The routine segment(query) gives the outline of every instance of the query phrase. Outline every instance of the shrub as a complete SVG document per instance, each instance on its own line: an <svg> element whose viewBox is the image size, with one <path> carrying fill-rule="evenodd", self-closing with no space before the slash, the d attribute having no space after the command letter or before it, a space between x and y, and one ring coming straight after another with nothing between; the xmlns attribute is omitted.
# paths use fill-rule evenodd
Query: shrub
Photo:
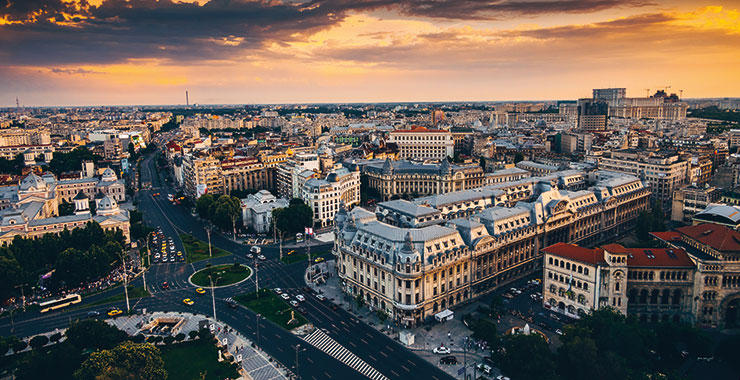
<svg viewBox="0 0 740 380"><path fill-rule="evenodd" d="M16 339L12 344L12 348L14 352L15 353L19 352L25 349L28 345L26 341L18 339Z"/></svg>
<svg viewBox="0 0 740 380"><path fill-rule="evenodd" d="M156 344L157 343L161 343L164 339L164 338L160 336L156 336L154 340Z"/></svg>
<svg viewBox="0 0 740 380"><path fill-rule="evenodd" d="M173 336L169 335L163 339L164 343L168 345L173 343L175 340L175 338Z"/></svg>
<svg viewBox="0 0 740 380"><path fill-rule="evenodd" d="M199 332L194 330L188 333L190 339L195 339L199 334Z"/></svg>
<svg viewBox="0 0 740 380"><path fill-rule="evenodd" d="M156 341L156 337L154 336L150 336L146 338L146 341L150 343L155 343Z"/></svg>
<svg viewBox="0 0 740 380"><path fill-rule="evenodd" d="M133 336L131 340L135 343L143 343L146 339L146 337L144 335L138 334L134 336Z"/></svg>
<svg viewBox="0 0 740 380"><path fill-rule="evenodd" d="M179 343L179 341L183 341L185 339L186 335L184 333L180 333L175 336L175 341L176 339Z"/></svg>
<svg viewBox="0 0 740 380"><path fill-rule="evenodd" d="M55 343L62 339L62 334L60 333L54 333L49 337L50 341Z"/></svg>
<svg viewBox="0 0 740 380"><path fill-rule="evenodd" d="M36 349L40 348L44 346L49 342L49 338L44 335L37 335L31 339L29 343L32 348Z"/></svg>

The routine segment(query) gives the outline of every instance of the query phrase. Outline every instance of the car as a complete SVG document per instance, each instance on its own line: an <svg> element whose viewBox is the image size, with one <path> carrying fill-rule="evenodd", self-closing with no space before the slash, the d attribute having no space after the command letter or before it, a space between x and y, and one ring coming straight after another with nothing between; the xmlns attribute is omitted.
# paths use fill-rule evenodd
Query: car
<svg viewBox="0 0 740 380"><path fill-rule="evenodd" d="M438 346L440 347L436 347L433 349L433 353L438 354L448 354L452 351L447 347L443 346Z"/></svg>
<svg viewBox="0 0 740 380"><path fill-rule="evenodd" d="M456 356L452 355L448 355L450 356L445 356L441 358L440 359L440 364L447 365L456 365L458 362Z"/></svg>
<svg viewBox="0 0 740 380"><path fill-rule="evenodd" d="M167 289L169 288L169 283L166 281L162 283L162 289L166 290Z"/></svg>
<svg viewBox="0 0 740 380"><path fill-rule="evenodd" d="M287 252L287 255L291 255L295 253L295 250L291 250Z"/></svg>
<svg viewBox="0 0 740 380"><path fill-rule="evenodd" d="M262 261L265 261L266 259L266 257L265 256L260 254L260 255L257 256L258 259Z"/></svg>
<svg viewBox="0 0 740 380"><path fill-rule="evenodd" d="M544 329L550 330L552 329L550 325L545 322L540 322L539 325Z"/></svg>
<svg viewBox="0 0 740 380"><path fill-rule="evenodd" d="M477 372L482 373L488 376L491 376L492 374L493 368L487 364L481 363L476 366L476 368Z"/></svg>
<svg viewBox="0 0 740 380"><path fill-rule="evenodd" d="M339 307L337 304L332 304L331 307L331 309L336 311L337 309L338 311Z"/></svg>
<svg viewBox="0 0 740 380"><path fill-rule="evenodd" d="M297 300L301 302L305 301L305 297L303 295L299 294L295 296L296 300Z"/></svg>
<svg viewBox="0 0 740 380"><path fill-rule="evenodd" d="M307 315L307 310L305 308L301 307L297 307L298 312L305 315L306 313Z"/></svg>
<svg viewBox="0 0 740 380"><path fill-rule="evenodd" d="M183 255L179 255L178 258L179 261L181 262L185 261L185 257Z"/></svg>
<svg viewBox="0 0 740 380"><path fill-rule="evenodd" d="M502 297L509 299L513 299L514 297L513 295L507 292L507 293L502 294Z"/></svg>
<svg viewBox="0 0 740 380"><path fill-rule="evenodd" d="M556 328L555 333L562 336L563 334L563 333L561 329L557 329Z"/></svg>
<svg viewBox="0 0 740 380"><path fill-rule="evenodd" d="M502 375L500 375L496 377L495 380L510 380L510 378Z"/></svg>
<svg viewBox="0 0 740 380"><path fill-rule="evenodd" d="M521 294L522 293L521 290L512 287L510 290L511 293L517 295Z"/></svg>
<svg viewBox="0 0 740 380"><path fill-rule="evenodd" d="M254 255L250 253L249 252L246 256L247 259L254 259Z"/></svg>
<svg viewBox="0 0 740 380"><path fill-rule="evenodd" d="M195 291L197 294L201 294L201 295L206 293L206 290L201 287L199 287L195 289Z"/></svg>
<svg viewBox="0 0 740 380"><path fill-rule="evenodd" d="M182 301L185 305L190 306L194 305L194 301L192 299L186 298L187 299L183 299L183 301Z"/></svg>
<svg viewBox="0 0 740 380"><path fill-rule="evenodd" d="M291 306L295 307L299 307L297 306L299 305L297 301L293 300L292 300L289 302Z"/></svg>
<svg viewBox="0 0 740 380"><path fill-rule="evenodd" d="M285 300L289 300L290 298L290 297L287 293L283 293L282 295L281 293L281 298L283 298Z"/></svg>
<svg viewBox="0 0 740 380"><path fill-rule="evenodd" d="M549 317L555 320L559 321L562 319L559 316L553 313L550 313Z"/></svg>
<svg viewBox="0 0 740 380"><path fill-rule="evenodd" d="M229 307L233 309L239 308L238 307L238 303L236 301L232 300L227 300L226 302Z"/></svg>
<svg viewBox="0 0 740 380"><path fill-rule="evenodd" d="M152 260L153 263L158 263L160 261L160 257L158 256L154 256L154 258Z"/></svg>
<svg viewBox="0 0 740 380"><path fill-rule="evenodd" d="M107 315L111 317L117 316L123 314L123 312L122 310L118 308L115 308L108 311Z"/></svg>
<svg viewBox="0 0 740 380"><path fill-rule="evenodd" d="M273 290L276 294L281 295L283 292L281 288L274 288Z"/></svg>
<svg viewBox="0 0 740 380"><path fill-rule="evenodd" d="M314 263L319 263L324 261L326 260L322 257L317 257L314 261L316 262Z"/></svg>
<svg viewBox="0 0 740 380"><path fill-rule="evenodd" d="M100 316L100 312L96 311L91 311L87 312L87 318L91 319L94 318L98 318L96 317Z"/></svg>
<svg viewBox="0 0 740 380"><path fill-rule="evenodd" d="M316 298L321 301L325 301L326 299L325 295L319 294L315 296L317 297Z"/></svg>

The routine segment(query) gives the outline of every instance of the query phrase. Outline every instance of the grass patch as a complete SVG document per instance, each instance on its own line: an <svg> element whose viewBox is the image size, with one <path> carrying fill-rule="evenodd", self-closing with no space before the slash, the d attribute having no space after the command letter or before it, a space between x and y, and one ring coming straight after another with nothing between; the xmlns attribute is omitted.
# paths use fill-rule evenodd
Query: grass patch
<svg viewBox="0 0 740 380"><path fill-rule="evenodd" d="M237 264L225 264L205 268L194 273L190 280L193 284L204 287L210 287L210 281L208 276L212 274L214 279L218 278L218 281L213 285L218 286L223 286L233 284L243 280L251 274L251 270L245 266Z"/></svg>
<svg viewBox="0 0 740 380"><path fill-rule="evenodd" d="M206 340L198 339L198 340L169 345L160 348L162 352L162 356L169 379L174 379L191 380L200 379L217 380L227 378L236 378L239 376L236 370L231 365L224 361L219 363L217 349L211 339ZM205 373L205 377L201 376Z"/></svg>
<svg viewBox="0 0 740 380"><path fill-rule="evenodd" d="M180 234L179 236L182 241L185 248L186 260L189 263L195 262L211 258L209 255L209 248L207 243L197 239L189 234ZM212 246L212 257L217 257L229 255L231 253L216 247Z"/></svg>
<svg viewBox="0 0 740 380"><path fill-rule="evenodd" d="M286 264L290 264L302 261L307 262L309 256L305 253L301 254L283 255L283 258L280 260ZM326 257L331 255L331 251L319 251L321 252L312 253L311 256L312 260L314 260L318 257L324 257L326 260Z"/></svg>
<svg viewBox="0 0 740 380"><path fill-rule="evenodd" d="M258 298L255 292L244 294L234 297L235 300L249 309L284 328L291 329L304 325L308 322L297 310L294 314L299 323L290 325L287 323L291 318L291 311L293 308L284 300L269 290L265 289L261 289Z"/></svg>
<svg viewBox="0 0 740 380"><path fill-rule="evenodd" d="M85 304L72 309L77 309L92 306L102 305L114 302L125 300L125 295L123 292L91 303ZM142 287L135 287L132 285L128 285L129 300L137 298L147 297L151 295L149 292Z"/></svg>

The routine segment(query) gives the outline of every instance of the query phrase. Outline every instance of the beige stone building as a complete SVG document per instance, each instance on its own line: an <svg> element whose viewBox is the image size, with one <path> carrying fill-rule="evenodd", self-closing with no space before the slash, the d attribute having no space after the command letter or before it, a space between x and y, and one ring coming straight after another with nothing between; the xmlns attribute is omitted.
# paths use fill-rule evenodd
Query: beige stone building
<svg viewBox="0 0 740 380"><path fill-rule="evenodd" d="M430 129L415 126L408 130L395 130L389 133L387 142L397 144L399 152L399 158L405 160L442 160L448 157L453 157L455 152L455 143L451 132L444 130Z"/></svg>
<svg viewBox="0 0 740 380"><path fill-rule="evenodd" d="M342 207L336 216L334 255L337 259L337 268L344 292L353 297L362 296L372 308L385 311L400 325L415 325L448 308L453 307L519 278L541 270L541 248L560 242L590 244L611 238L632 228L639 213L648 207L649 192L637 177L617 173L600 172L587 190L560 190L552 185L551 179L545 178L532 186L533 191L528 198L513 205L498 205L488 201L480 203L481 209L471 213L467 208L462 217L447 219L427 205L398 200L387 207L381 203L383 213L373 214L359 207L347 213ZM439 204L466 203L464 199Z"/></svg>

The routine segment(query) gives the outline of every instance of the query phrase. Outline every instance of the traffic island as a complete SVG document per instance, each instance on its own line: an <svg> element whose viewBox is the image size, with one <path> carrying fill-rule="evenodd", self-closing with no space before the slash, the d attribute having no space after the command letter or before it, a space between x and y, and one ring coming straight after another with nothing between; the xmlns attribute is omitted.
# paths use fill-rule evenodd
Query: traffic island
<svg viewBox="0 0 740 380"><path fill-rule="evenodd" d="M243 282L250 277L252 272L250 268L244 265L234 263L207 267L196 272L190 276L189 281L192 285L203 287L211 287L211 284L215 287L222 287L232 285ZM213 278L213 284L210 283Z"/></svg>
<svg viewBox="0 0 740 380"><path fill-rule="evenodd" d="M237 302L256 313L282 327L288 330L293 330L309 322L304 317L290 306L287 302L271 291L266 289L260 289L259 296L254 292L233 297Z"/></svg>
<svg viewBox="0 0 740 380"><path fill-rule="evenodd" d="M179 236L185 248L186 262L191 263L207 259L229 255L229 252L213 246L211 246L211 251L209 254L209 247L207 243L195 238L189 234L180 234Z"/></svg>

